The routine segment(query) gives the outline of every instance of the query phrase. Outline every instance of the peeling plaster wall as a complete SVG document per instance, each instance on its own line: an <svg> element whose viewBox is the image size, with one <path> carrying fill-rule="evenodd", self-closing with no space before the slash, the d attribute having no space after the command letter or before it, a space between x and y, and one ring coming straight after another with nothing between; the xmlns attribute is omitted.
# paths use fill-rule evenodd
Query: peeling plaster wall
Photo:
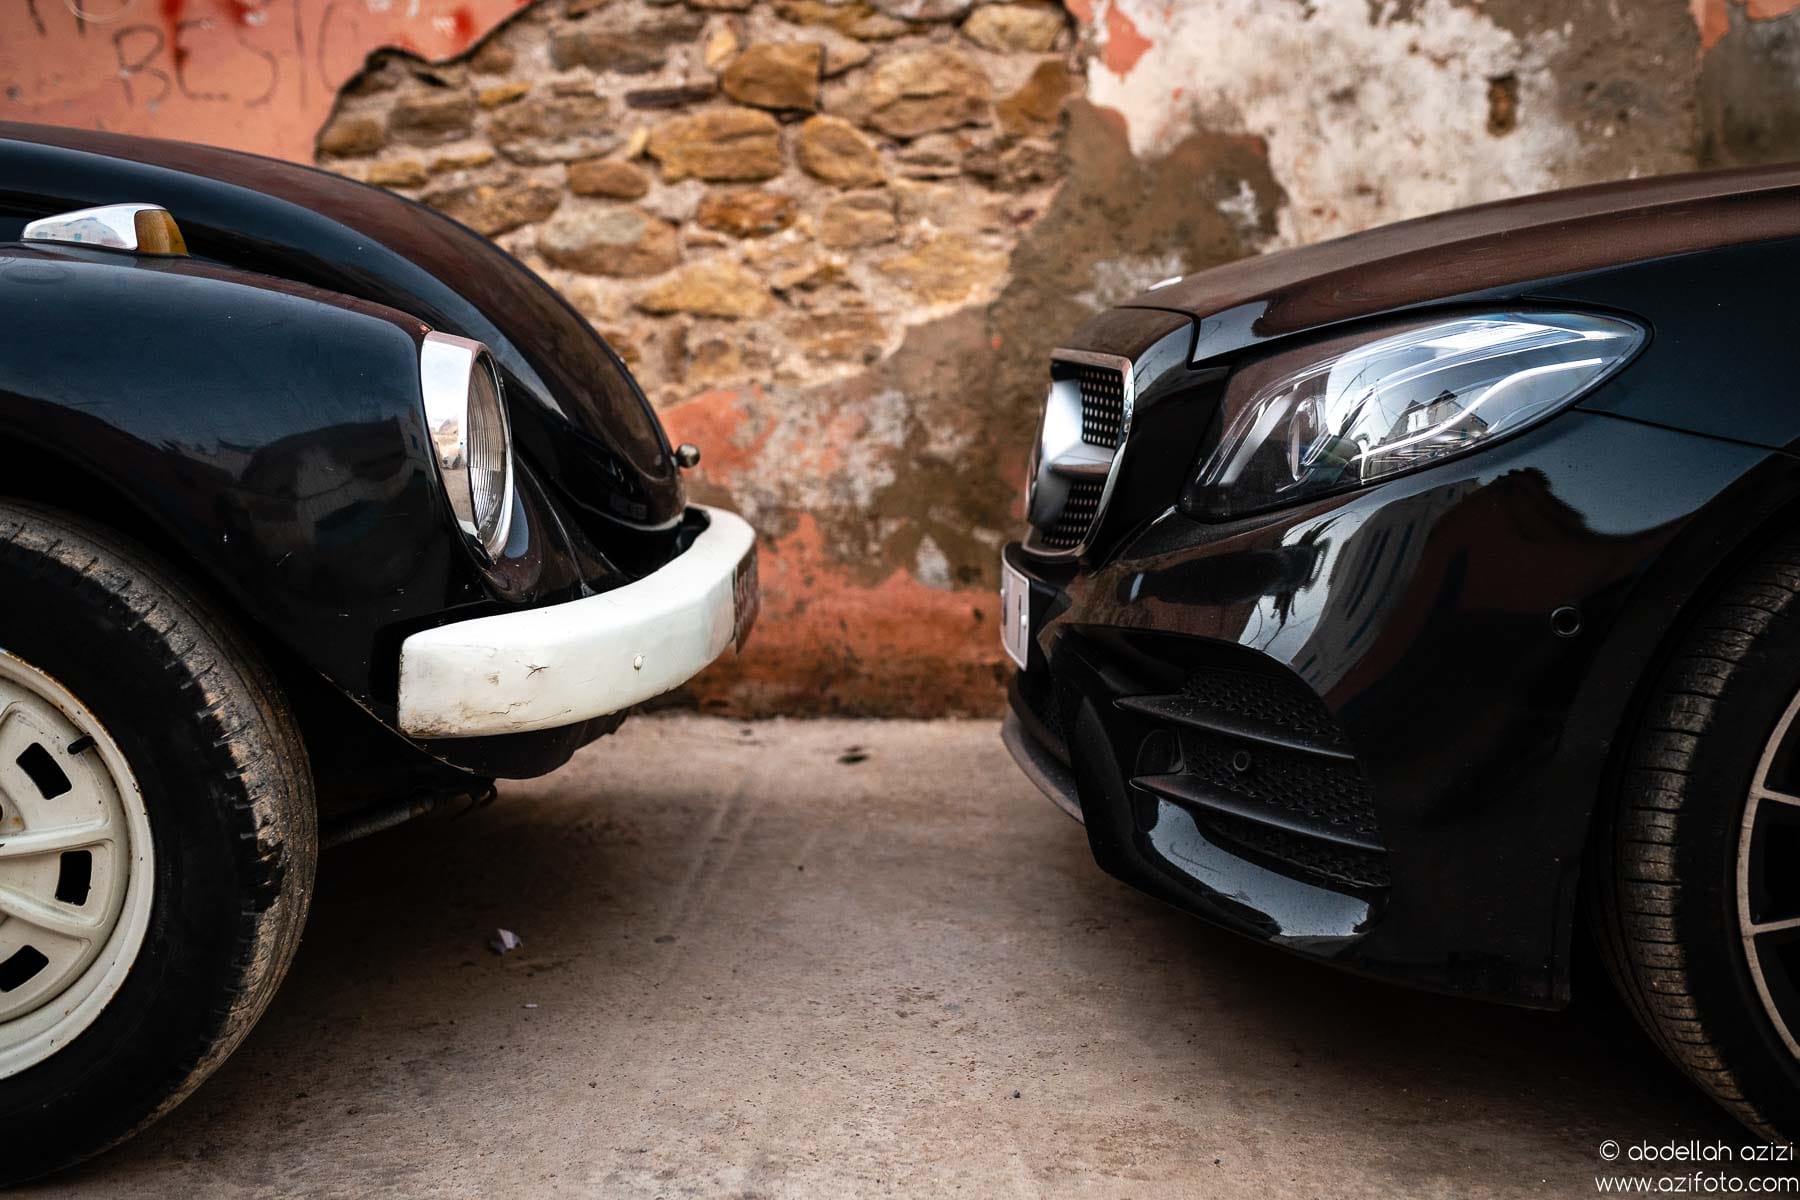
<svg viewBox="0 0 1800 1200"><path fill-rule="evenodd" d="M1693 20L1678 4L1462 3L1455 0L1276 0L1254 4L1233 0L1076 0L1089 16L1099 50L1088 98L1125 115L1135 152L1152 156L1194 127L1247 133L1265 142L1272 171L1291 199L1279 214L1276 245L1306 243L1425 213L1569 184L1692 168L1691 98L1697 46Z"/></svg>
<svg viewBox="0 0 1800 1200"><path fill-rule="evenodd" d="M1559 31L1518 38L1485 16L1442 0L1426 0L1397 21L1386 6L1372 10L1363 3L1324 4L1302 21L1286 3L1245 6L1225 0L1196 0L1176 6L1119 1L1108 6L1104 49L1089 98L1126 115L1135 153L1154 156L1191 128L1241 130L1264 140L1272 172L1296 200L1279 212L1278 243L1306 243L1408 215L1550 187L1579 148L1572 130L1557 122L1529 122L1502 139L1489 134L1486 98L1490 79L1513 78L1521 108L1541 109L1552 86L1547 64L1562 40ZM1296 65L1303 62L1307 87L1292 87ZM1126 54L1115 52L1122 39L1133 48Z"/></svg>
<svg viewBox="0 0 1800 1200"><path fill-rule="evenodd" d="M430 0L104 0L125 19L165 25L159 57L125 70L109 34L73 31L63 0L0 11L0 60L10 117L158 130L303 158L418 198L478 227L550 277L633 364L675 438L703 446L694 495L744 510L764 537L765 612L747 653L708 672L687 696L725 712L996 712L1004 673L994 631L995 553L1018 526L1019 487L1050 348L1086 316L1166 275L1466 203L1603 179L1800 156L1800 0L1065 0L539 0L512 14L512 0L459 5ZM286 90L253 92L265 55ZM146 104L148 70L172 89ZM330 9L337 40L316 36Z"/></svg>

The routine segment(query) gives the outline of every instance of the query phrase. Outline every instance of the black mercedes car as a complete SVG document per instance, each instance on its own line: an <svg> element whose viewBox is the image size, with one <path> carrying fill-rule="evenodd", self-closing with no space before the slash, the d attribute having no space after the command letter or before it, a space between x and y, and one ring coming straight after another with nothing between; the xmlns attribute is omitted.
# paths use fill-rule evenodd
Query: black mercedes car
<svg viewBox="0 0 1800 1200"><path fill-rule="evenodd" d="M1576 946L1592 944L1654 1041L1746 1124L1766 1134L1800 1137L1800 413L1800 340L1783 297L1800 265L1800 167L1779 167L1589 187L1443 214L1166 281L1088 322L1052 355L1022 541L1003 550L1003 643L1017 665L1004 738L1026 774L1084 826L1094 857L1112 875L1208 920L1309 957L1389 980L1534 1007L1566 1003Z"/></svg>
<svg viewBox="0 0 1800 1200"><path fill-rule="evenodd" d="M0 1123L11 1132L0 1179L26 1179L103 1148L172 1108L228 1056L264 1009L296 951L320 846L488 793L493 778L542 775L618 724L629 707L678 685L744 638L757 607L754 537L735 514L687 505L680 473L698 452L671 446L624 364L553 290L486 240L424 207L310 168L182 144L0 123L0 443L7 465L0 487Z"/></svg>

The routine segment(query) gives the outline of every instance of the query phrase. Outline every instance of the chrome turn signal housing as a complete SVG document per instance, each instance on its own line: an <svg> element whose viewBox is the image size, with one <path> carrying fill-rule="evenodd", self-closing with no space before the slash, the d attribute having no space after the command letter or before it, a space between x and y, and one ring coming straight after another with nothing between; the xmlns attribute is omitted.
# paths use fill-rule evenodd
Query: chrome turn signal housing
<svg viewBox="0 0 1800 1200"><path fill-rule="evenodd" d="M160 206L141 203L125 203L75 210L31 221L24 228L21 240L93 247L148 254L185 255L189 252L182 232L170 213Z"/></svg>

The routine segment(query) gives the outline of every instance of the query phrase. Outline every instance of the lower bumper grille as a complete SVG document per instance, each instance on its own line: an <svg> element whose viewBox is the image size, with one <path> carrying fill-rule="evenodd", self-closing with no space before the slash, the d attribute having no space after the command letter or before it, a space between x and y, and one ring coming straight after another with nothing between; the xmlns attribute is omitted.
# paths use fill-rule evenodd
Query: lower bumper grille
<svg viewBox="0 0 1800 1200"><path fill-rule="evenodd" d="M1269 861L1289 873L1362 892L1388 889L1392 881L1385 852L1365 850L1291 832L1252 820L1213 814L1202 823L1224 846L1246 853L1249 858Z"/></svg>
<svg viewBox="0 0 1800 1200"><path fill-rule="evenodd" d="M1280 871L1336 888L1362 891L1388 887L1391 875L1369 784L1338 725L1319 698L1296 679L1231 669L1202 668L1191 673L1178 694L1121 697L1116 705L1155 726L1140 746L1131 784L1138 790L1182 806L1220 843Z"/></svg>
<svg viewBox="0 0 1800 1200"><path fill-rule="evenodd" d="M1055 683L1049 674L1043 671L1023 671L1015 673L1009 688L1009 698L1012 708L1030 721L1035 735L1055 757L1066 765L1070 762L1069 733L1063 718L1063 707L1059 700Z"/></svg>

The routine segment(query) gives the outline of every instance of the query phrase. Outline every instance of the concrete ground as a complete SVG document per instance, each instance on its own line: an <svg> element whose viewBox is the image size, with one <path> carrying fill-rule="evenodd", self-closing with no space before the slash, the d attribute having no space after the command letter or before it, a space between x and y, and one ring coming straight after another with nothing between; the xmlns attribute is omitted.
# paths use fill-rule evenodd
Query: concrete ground
<svg viewBox="0 0 1800 1200"><path fill-rule="evenodd" d="M1440 1196L1592 1195L1601 1141L1748 1140L1658 1060L1611 1004L1541 1015L1422 995L1342 976L1201 926L1100 874L1080 832L1011 767L992 723L738 723L680 716L638 720L545 781L504 785L498 805L461 819L388 832L326 856L308 936L282 994L239 1052L180 1110L135 1141L42 1190L88 1197L691 1195ZM497 926L517 931L524 948L502 958L486 947Z"/></svg>

